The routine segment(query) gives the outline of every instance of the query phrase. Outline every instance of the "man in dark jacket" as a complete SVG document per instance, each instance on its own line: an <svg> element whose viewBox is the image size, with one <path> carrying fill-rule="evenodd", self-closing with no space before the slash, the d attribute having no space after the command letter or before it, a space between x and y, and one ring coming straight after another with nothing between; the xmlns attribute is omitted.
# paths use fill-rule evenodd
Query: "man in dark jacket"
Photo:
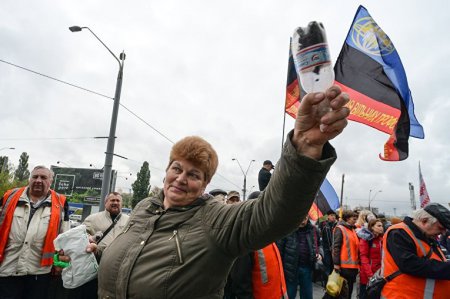
<svg viewBox="0 0 450 299"><path fill-rule="evenodd" d="M262 191L265 189L269 182L271 178L271 170L274 169L274 166L270 160L266 160L265 162L264 160L263 166L259 172L258 177L258 182L260 191Z"/></svg>
<svg viewBox="0 0 450 299"><path fill-rule="evenodd" d="M324 253L324 264L326 271L328 275L332 272L333 268L332 253L333 235L333 231L337 223L336 218L336 212L332 210L327 212L327 220L320 223L320 227L322 244Z"/></svg>
<svg viewBox="0 0 450 299"><path fill-rule="evenodd" d="M320 247L320 237L318 229L309 222L309 218L307 216L300 224L298 229L279 241L277 243L283 263L284 274L286 281L286 285L289 299L296 299L297 287L300 286L299 294L301 299L313 299L312 276L315 263L322 258L323 253Z"/></svg>

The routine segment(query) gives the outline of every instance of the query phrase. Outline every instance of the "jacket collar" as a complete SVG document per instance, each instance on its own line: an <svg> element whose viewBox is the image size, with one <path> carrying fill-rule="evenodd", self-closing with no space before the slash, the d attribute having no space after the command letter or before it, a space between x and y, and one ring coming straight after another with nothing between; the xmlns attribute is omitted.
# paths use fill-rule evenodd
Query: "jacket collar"
<svg viewBox="0 0 450 299"><path fill-rule="evenodd" d="M29 187L26 187L25 191L22 193L19 199L19 202L30 203L31 205L31 200L29 194ZM45 202L46 203L51 205L51 191L49 190L47 195L45 199L41 201L41 204Z"/></svg>
<svg viewBox="0 0 450 299"><path fill-rule="evenodd" d="M339 221L338 225L341 225L349 229L353 229L353 231L356 227L353 225L349 225L347 222L343 221Z"/></svg>
<svg viewBox="0 0 450 299"><path fill-rule="evenodd" d="M198 198L192 203L190 205L184 206L177 206L169 208L169 210L178 211L184 211L189 210L195 207L204 205L207 201L213 198L214 197L208 194L204 194ZM157 196L153 197L150 199L151 205L146 209L150 211L150 212L154 212L156 210L164 210L164 206L163 204L164 198L164 194L162 189L161 191Z"/></svg>

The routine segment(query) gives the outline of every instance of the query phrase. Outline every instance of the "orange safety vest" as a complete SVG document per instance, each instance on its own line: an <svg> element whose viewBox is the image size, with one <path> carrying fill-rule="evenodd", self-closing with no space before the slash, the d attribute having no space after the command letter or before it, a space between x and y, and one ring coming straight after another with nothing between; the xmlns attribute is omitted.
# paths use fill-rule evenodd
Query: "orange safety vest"
<svg viewBox="0 0 450 299"><path fill-rule="evenodd" d="M53 243L53 241L57 236L60 230L60 220L63 219L64 208L66 197L57 193L51 189L51 214L41 256L41 266L51 266L53 263L53 257L55 250ZM2 211L0 215L0 265L4 258L4 253L8 240L15 209L21 195L25 191L26 187L8 190L3 197L3 204Z"/></svg>
<svg viewBox="0 0 450 299"><path fill-rule="evenodd" d="M262 249L255 251L253 255L252 282L253 296L256 299L273 299L288 298L281 258L277 247L275 243L272 243Z"/></svg>
<svg viewBox="0 0 450 299"><path fill-rule="evenodd" d="M342 225L337 225L335 229L339 228L342 232L343 240L341 247L340 258L340 267L350 269L359 269L359 240L355 231L346 227Z"/></svg>
<svg viewBox="0 0 450 299"><path fill-rule="evenodd" d="M389 282L387 282L382 291L381 298L389 299L393 298L398 299L404 298L405 299L413 298L434 299L449 298L450 290L450 281L446 280L437 280L424 278L402 273L401 274ZM429 258L445 262L446 260L444 255L440 249L438 248L444 260L443 260L432 250L430 245L416 237L406 223L400 223L390 227L384 235L383 250L382 270L381 274L385 277L395 272L399 269L392 256L387 249L387 237L390 231L396 229L401 229L405 231L415 243L418 257L425 257L431 250L432 254Z"/></svg>

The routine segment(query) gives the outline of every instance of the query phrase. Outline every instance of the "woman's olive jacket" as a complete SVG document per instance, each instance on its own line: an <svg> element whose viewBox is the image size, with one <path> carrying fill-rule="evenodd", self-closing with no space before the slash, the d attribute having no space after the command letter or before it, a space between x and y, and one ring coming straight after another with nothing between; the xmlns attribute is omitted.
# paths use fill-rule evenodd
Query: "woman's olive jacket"
<svg viewBox="0 0 450 299"><path fill-rule="evenodd" d="M305 217L325 176L336 156L334 149L327 143L324 148L322 159L317 161L298 154L289 139L269 184L258 199L228 206L209 196L199 198L189 206L164 209L162 192L158 197L144 199L135 208L125 229L103 252L99 268L99 298L152 298L156 299L197 298L223 298L223 290L227 275L235 259L239 256L261 248L281 238L298 227L299 220Z"/></svg>

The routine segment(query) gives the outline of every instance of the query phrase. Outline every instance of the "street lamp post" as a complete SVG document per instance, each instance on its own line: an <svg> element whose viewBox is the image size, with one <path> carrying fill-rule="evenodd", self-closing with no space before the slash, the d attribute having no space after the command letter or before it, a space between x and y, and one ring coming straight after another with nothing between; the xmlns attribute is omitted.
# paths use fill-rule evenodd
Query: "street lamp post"
<svg viewBox="0 0 450 299"><path fill-rule="evenodd" d="M99 211L103 211L105 208L104 198L109 194L110 190L113 157L114 155L115 137L120 99L122 85L123 75L123 71L125 56L124 52L121 53L118 59L116 56L97 36L90 28L86 27L73 26L68 28L72 32L78 32L84 29L89 30L94 36L110 53L117 61L119 64L119 68L115 91L114 102L111 120L110 128L110 132L108 138L107 146L105 154L105 161L103 175L102 186L100 198Z"/></svg>
<svg viewBox="0 0 450 299"><path fill-rule="evenodd" d="M238 159L237 158L233 158L232 160L237 162L241 171L244 176L243 189L243 200L247 199L246 198L246 177L250 167L253 162L255 162L255 160L251 160L249 163L247 170L246 169L245 173Z"/></svg>
<svg viewBox="0 0 450 299"><path fill-rule="evenodd" d="M371 209L371 203L380 192L382 192L382 190L378 190L371 199L371 197L370 197L372 190L369 191L369 196L368 207L370 211Z"/></svg>

